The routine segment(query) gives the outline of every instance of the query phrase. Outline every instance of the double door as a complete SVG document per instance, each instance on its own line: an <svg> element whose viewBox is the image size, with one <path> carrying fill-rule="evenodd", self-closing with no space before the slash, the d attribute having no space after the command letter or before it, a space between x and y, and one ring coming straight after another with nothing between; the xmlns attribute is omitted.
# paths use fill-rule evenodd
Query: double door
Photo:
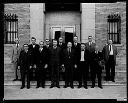
<svg viewBox="0 0 128 103"><path fill-rule="evenodd" d="M51 26L51 33L50 38L52 39L56 39L58 42L59 37L62 37L63 39L64 44L65 43L69 42L73 42L73 38L75 35L75 26L66 26L60 25L62 26Z"/></svg>

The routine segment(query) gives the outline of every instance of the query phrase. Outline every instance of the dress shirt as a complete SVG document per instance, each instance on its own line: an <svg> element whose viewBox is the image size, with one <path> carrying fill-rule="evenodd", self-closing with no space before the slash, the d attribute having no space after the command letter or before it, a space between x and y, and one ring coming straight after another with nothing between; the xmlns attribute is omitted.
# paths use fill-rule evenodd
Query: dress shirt
<svg viewBox="0 0 128 103"><path fill-rule="evenodd" d="M109 55L113 55L113 49L112 45L109 45L109 49L110 53Z"/></svg>
<svg viewBox="0 0 128 103"><path fill-rule="evenodd" d="M33 48L35 48L35 44L33 44Z"/></svg>
<svg viewBox="0 0 128 103"><path fill-rule="evenodd" d="M85 61L84 58L84 51L85 50L81 51L81 57L80 61Z"/></svg>

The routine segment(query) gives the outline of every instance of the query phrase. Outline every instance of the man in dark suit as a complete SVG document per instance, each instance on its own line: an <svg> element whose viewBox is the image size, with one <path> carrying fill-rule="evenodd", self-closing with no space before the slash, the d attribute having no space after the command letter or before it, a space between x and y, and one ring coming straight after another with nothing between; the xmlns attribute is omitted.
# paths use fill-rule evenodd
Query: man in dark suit
<svg viewBox="0 0 128 103"><path fill-rule="evenodd" d="M49 39L45 39L45 43L44 48L47 50L45 51L49 53L49 49L52 45L52 42L51 44ZM49 61L48 62L48 66L46 72L46 76L48 73L48 78L50 81L51 77L51 73Z"/></svg>
<svg viewBox="0 0 128 103"><path fill-rule="evenodd" d="M111 81L115 82L114 78L115 80L115 70L116 60L117 50L116 45L115 47L112 43L112 40L109 40L108 43L108 45L104 46L103 51L102 50L104 57L106 72L106 79L107 81Z"/></svg>
<svg viewBox="0 0 128 103"><path fill-rule="evenodd" d="M72 47L75 51L76 61L76 65L80 64L79 63L79 57L80 59L79 55L81 48L80 43L78 43L78 37L76 36L75 35L73 39L73 43ZM78 66L74 71L74 80L78 80L77 74L79 69Z"/></svg>
<svg viewBox="0 0 128 103"><path fill-rule="evenodd" d="M72 43L70 42L67 43L67 48L63 50L63 59L62 66L65 67L65 84L64 88L66 88L70 85L71 88L74 88L73 83L73 69L76 68L77 68L76 62L75 51L72 47Z"/></svg>
<svg viewBox="0 0 128 103"><path fill-rule="evenodd" d="M32 52L32 66L31 73L32 71L31 76L31 80L35 79L37 79L33 77L37 77L33 75L36 74L35 71L37 64L35 63L37 63L35 58L36 58L37 53L39 49L39 45L37 44L36 43L36 39L37 38L33 37L31 39L32 44L30 44L28 50Z"/></svg>
<svg viewBox="0 0 128 103"><path fill-rule="evenodd" d="M49 47L49 57L50 55L49 60L50 58L49 62L51 70L51 87L49 88L53 88L55 85L57 88L61 88L59 86L59 72L60 66L59 68L61 61L60 62L61 58L60 60L61 52L61 51L60 47L57 47L57 40L53 40L53 45L50 49Z"/></svg>
<svg viewBox="0 0 128 103"><path fill-rule="evenodd" d="M78 70L79 74L79 84L78 88L81 88L82 86L82 80L83 78L84 88L87 89L87 82L88 74L88 70L86 66L87 64L88 52L89 51L85 49L85 44L83 43L81 43L81 50L79 54L80 55L79 58L79 63L78 68L79 66L79 72Z"/></svg>
<svg viewBox="0 0 128 103"><path fill-rule="evenodd" d="M95 81L97 75L98 81L98 87L102 89L101 79L101 75L102 71L101 62L103 58L103 56L102 52L99 51L99 48L96 44L95 49L96 50L92 53L93 61L92 60L93 64L93 68L91 70L91 74L92 88L96 87L95 86Z"/></svg>
<svg viewBox="0 0 128 103"><path fill-rule="evenodd" d="M92 54L95 50L95 46L96 44L92 42L92 36L90 36L88 37L88 41L89 42L85 43L86 48L88 51L88 57L87 62L87 66L88 72L90 69L90 72L92 68L93 70L93 61L92 63L93 59ZM92 78L92 75L91 76Z"/></svg>
<svg viewBox="0 0 128 103"><path fill-rule="evenodd" d="M20 65L21 76L22 82L21 90L22 89L25 87L25 77L27 74L27 89L31 88L30 87L30 70L32 67L32 55L31 51L28 50L28 44L24 44L23 47L24 48L20 53L18 65L18 69Z"/></svg>
<svg viewBox="0 0 128 103"><path fill-rule="evenodd" d="M66 47L65 43L63 43L63 38L61 37L59 37L59 40L57 41L59 41L57 46L61 48L61 62L63 58L62 51L63 53L63 51ZM60 79L64 80L64 73L62 69L62 65L60 68L61 72L60 70Z"/></svg>
<svg viewBox="0 0 128 103"><path fill-rule="evenodd" d="M37 63L36 62L37 66L37 69L36 74L37 72L36 76L37 74L37 87L35 88L39 88L41 83L42 88L46 87L45 86L45 81L46 69L48 66L48 57L49 59L48 55L48 51L47 53L46 48L44 48L44 44L43 41L40 41L39 44L40 45L39 49L37 53L36 61Z"/></svg>

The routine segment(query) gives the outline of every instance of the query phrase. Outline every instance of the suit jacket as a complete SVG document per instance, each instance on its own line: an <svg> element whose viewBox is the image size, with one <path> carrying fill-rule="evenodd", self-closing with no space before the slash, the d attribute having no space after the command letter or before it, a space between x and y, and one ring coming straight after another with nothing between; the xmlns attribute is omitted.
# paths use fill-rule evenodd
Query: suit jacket
<svg viewBox="0 0 128 103"><path fill-rule="evenodd" d="M102 51L103 53L104 60L107 64L109 57L109 45L105 45L107 46L104 46ZM114 61L116 65L116 60L117 50L116 46L112 45L113 49Z"/></svg>
<svg viewBox="0 0 128 103"><path fill-rule="evenodd" d="M79 55L81 48L80 42L79 44L78 42L76 47L74 44L74 42L72 47L75 51L75 55L77 60L76 59L77 65L79 63L79 59L80 57L79 56L81 55Z"/></svg>
<svg viewBox="0 0 128 103"><path fill-rule="evenodd" d="M35 44L35 48L34 49L32 44L30 44L28 50L31 51L32 55L32 64L36 64L37 63L35 58L38 57L36 56L39 49L39 45L37 44Z"/></svg>
<svg viewBox="0 0 128 103"><path fill-rule="evenodd" d="M36 56L37 56L36 59L37 64L36 62L37 66L48 64L48 59L49 59L47 50L45 49L47 48L43 48L42 52L40 49L39 47L39 49Z"/></svg>
<svg viewBox="0 0 128 103"><path fill-rule="evenodd" d="M16 44L14 44L12 50L12 55L11 60L15 62L17 62L17 61L19 58L20 53L22 49L23 48L19 45L17 49Z"/></svg>
<svg viewBox="0 0 128 103"><path fill-rule="evenodd" d="M98 51L98 53L95 53L95 50L92 54L93 59L94 60L92 61L97 63L103 59L103 55L102 52Z"/></svg>
<svg viewBox="0 0 128 103"><path fill-rule="evenodd" d="M59 43L56 45L62 49L62 50L66 48L66 47L65 43L62 43L62 45L59 45Z"/></svg>
<svg viewBox="0 0 128 103"><path fill-rule="evenodd" d="M85 48L88 52L88 62L91 62L93 60L92 57L93 59L92 54L95 50L95 46L96 44L92 42L92 43L89 47L89 42L85 43L86 48L85 46Z"/></svg>
<svg viewBox="0 0 128 103"><path fill-rule="evenodd" d="M27 54L23 49L20 53L18 65L21 66L21 70L25 70L23 69L27 68L32 65L32 52L28 50Z"/></svg>
<svg viewBox="0 0 128 103"><path fill-rule="evenodd" d="M63 62L62 63L66 66L72 65L70 66L72 66L77 63L75 53L75 51L72 47L71 52L69 55L67 48L63 50Z"/></svg>
<svg viewBox="0 0 128 103"><path fill-rule="evenodd" d="M55 63L59 64L58 65L61 63L60 59L61 61L61 51L60 47L58 47L54 50L53 46L52 48L51 46L49 49L49 64L52 65Z"/></svg>

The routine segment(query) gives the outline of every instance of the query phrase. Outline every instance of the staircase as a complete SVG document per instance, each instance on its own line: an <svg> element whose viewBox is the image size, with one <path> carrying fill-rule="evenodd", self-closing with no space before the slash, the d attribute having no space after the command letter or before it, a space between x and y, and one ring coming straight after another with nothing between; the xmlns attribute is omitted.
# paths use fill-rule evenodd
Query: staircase
<svg viewBox="0 0 128 103"><path fill-rule="evenodd" d="M11 52L12 46L10 44L6 45L8 44L4 45L4 86L21 86L21 81L13 81L13 80L15 77L15 71L13 67L13 64L11 62ZM105 74L105 70L103 70L102 77L102 82L103 86L117 86L126 85L126 57L119 58L121 57L117 56L117 61L118 65L116 65L115 80L117 82L112 83L114 82L107 82L104 80ZM36 86L36 81L31 81L31 86ZM51 82L50 81L46 81L46 86L50 86ZM60 81L60 86L64 85L64 81ZM78 85L78 81L77 83L75 80L74 85ZM92 82L88 81L88 85L91 85L91 83ZM20 72L18 75L20 76Z"/></svg>

